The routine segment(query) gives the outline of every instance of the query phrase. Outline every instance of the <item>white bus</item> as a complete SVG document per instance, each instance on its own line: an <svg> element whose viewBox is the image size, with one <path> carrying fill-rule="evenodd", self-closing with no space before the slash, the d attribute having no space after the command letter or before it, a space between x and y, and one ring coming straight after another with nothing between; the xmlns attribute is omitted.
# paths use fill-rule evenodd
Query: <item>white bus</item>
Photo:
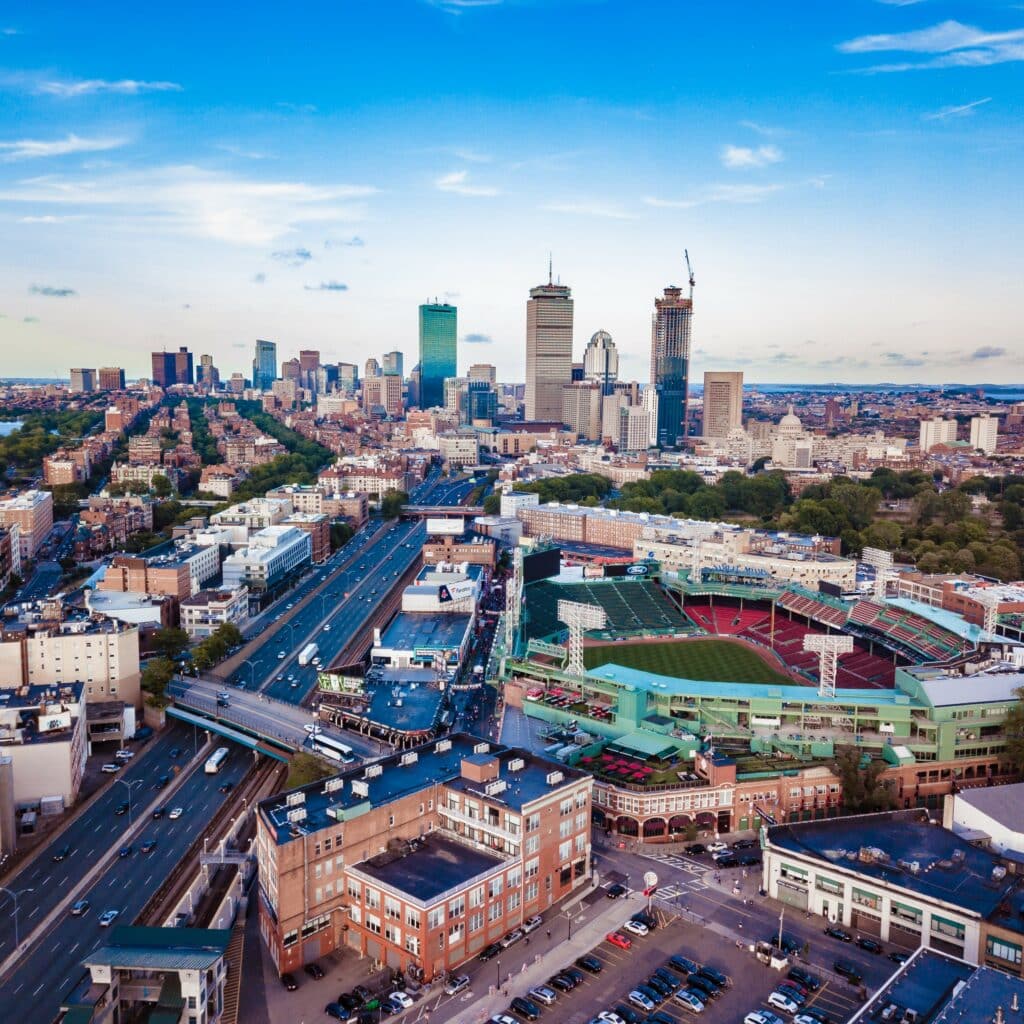
<svg viewBox="0 0 1024 1024"><path fill-rule="evenodd" d="M330 736L318 731L311 734L310 739L311 746L318 752L331 759L344 764L349 764L355 761L355 754L351 748Z"/></svg>
<svg viewBox="0 0 1024 1024"><path fill-rule="evenodd" d="M229 751L227 747L222 747L215 750L205 764L205 772L208 774L215 774L219 772L223 763L227 758Z"/></svg>

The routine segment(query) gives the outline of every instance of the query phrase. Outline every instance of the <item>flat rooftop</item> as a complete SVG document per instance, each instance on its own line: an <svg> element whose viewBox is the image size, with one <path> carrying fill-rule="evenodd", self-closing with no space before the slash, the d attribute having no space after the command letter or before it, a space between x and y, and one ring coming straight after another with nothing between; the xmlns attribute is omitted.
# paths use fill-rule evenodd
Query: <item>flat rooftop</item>
<svg viewBox="0 0 1024 1024"><path fill-rule="evenodd" d="M957 801L968 804L1013 831L1019 833L1024 832L1024 782L999 786L971 788L959 791L956 796Z"/></svg>
<svg viewBox="0 0 1024 1024"><path fill-rule="evenodd" d="M356 869L385 885L409 895L423 903L428 903L455 887L492 872L504 866L505 862L502 858L456 841L434 831L421 842L405 847L398 854L386 853L354 865Z"/></svg>
<svg viewBox="0 0 1024 1024"><path fill-rule="evenodd" d="M962 986L978 973L978 968L961 960L927 949L920 949L879 991L872 1001L855 1019L857 1023L880 1022L887 1007L894 1003L903 1009L913 1009L919 1014L919 1024L937 1024L938 1020L961 1021L976 1021L980 1024L990 1024L994 1016L994 1006L984 1015L968 1018L942 1016L958 986Z"/></svg>
<svg viewBox="0 0 1024 1024"><path fill-rule="evenodd" d="M405 685L398 683L385 682L376 684L368 684L366 688L369 700L364 717L372 722L400 732L424 732L430 730L439 722L444 696L435 686Z"/></svg>
<svg viewBox="0 0 1024 1024"><path fill-rule="evenodd" d="M435 649L456 648L460 646L470 626L471 616L467 613L440 613L400 612L382 634L380 648L409 651L419 648Z"/></svg>
<svg viewBox="0 0 1024 1024"><path fill-rule="evenodd" d="M993 914L1004 900L1013 897L1018 882L1011 876L993 878L993 869L1000 865L1000 858L968 843L952 832L930 823L927 812L916 809L774 826L768 829L768 840L772 846L816 858L824 864L846 869L932 899L951 903L986 918ZM866 850L881 850L885 858L864 856ZM1003 926L1016 930L1016 923L1008 914Z"/></svg>

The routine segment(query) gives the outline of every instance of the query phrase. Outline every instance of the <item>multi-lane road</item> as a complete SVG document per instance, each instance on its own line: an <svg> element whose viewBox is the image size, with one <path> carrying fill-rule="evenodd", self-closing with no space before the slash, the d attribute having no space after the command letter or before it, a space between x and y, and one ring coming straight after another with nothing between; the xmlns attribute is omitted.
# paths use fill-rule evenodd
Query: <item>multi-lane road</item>
<svg viewBox="0 0 1024 1024"><path fill-rule="evenodd" d="M181 818L153 820L148 807L161 795L154 782L177 764L187 773L194 750L201 747L206 737L185 725L172 725L140 752L118 778L131 785L133 823L147 817L128 857L116 856L97 877L84 885L79 882L98 859L123 846L129 826L128 815L116 815L116 807L128 799L129 786L112 783L77 820L46 846L25 869L7 883L18 895L18 925L22 946L42 921L71 893L90 902L88 910L79 917L64 911L21 957L0 983L0 1006L17 1007L20 1024L47 1024L55 1018L61 1000L81 974L81 959L104 941L108 933L97 921L105 910L118 910L117 923L131 923L154 892L176 867L198 833L207 826L228 797L219 790L226 781L236 785L254 762L251 752L229 744L231 753L219 775L206 775L201 760L166 803L184 809ZM0 959L6 959L14 950L13 900L0 892ZM139 847L148 839L157 840L153 851L144 855ZM67 844L71 852L59 863L52 858ZM176 760L169 756L174 746L182 751Z"/></svg>

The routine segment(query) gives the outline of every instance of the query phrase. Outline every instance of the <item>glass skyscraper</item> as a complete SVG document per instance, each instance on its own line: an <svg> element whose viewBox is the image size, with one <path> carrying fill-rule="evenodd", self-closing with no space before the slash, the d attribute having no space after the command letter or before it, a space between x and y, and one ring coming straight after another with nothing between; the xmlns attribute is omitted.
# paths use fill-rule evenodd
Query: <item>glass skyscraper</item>
<svg viewBox="0 0 1024 1024"><path fill-rule="evenodd" d="M457 372L457 307L447 304L422 304L419 308L419 357L420 379L419 407L424 409L445 405L444 379L455 377Z"/></svg>
<svg viewBox="0 0 1024 1024"><path fill-rule="evenodd" d="M253 365L253 387L262 390L270 390L272 384L277 378L276 343L264 340L257 340Z"/></svg>
<svg viewBox="0 0 1024 1024"><path fill-rule="evenodd" d="M688 403L688 383L693 305L692 298L683 296L680 287L666 287L662 298L655 298L655 312L652 323L651 384L657 393L657 444L661 447L675 447L686 434Z"/></svg>

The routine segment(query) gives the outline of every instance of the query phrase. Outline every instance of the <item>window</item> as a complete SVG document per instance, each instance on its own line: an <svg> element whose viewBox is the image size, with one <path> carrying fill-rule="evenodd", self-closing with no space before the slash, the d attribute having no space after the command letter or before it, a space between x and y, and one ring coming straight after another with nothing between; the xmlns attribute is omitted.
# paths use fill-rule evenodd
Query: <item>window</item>
<svg viewBox="0 0 1024 1024"><path fill-rule="evenodd" d="M481 930L484 925L484 915L482 911L475 912L468 919L468 931L471 933Z"/></svg>
<svg viewBox="0 0 1024 1024"><path fill-rule="evenodd" d="M587 793L585 789L581 789L576 792L575 797L575 806L578 808L582 808L586 806L587 798Z"/></svg>
<svg viewBox="0 0 1024 1024"><path fill-rule="evenodd" d="M474 908L483 906L484 900L484 888L482 885L476 887L470 891L469 898L469 904L470 908Z"/></svg>
<svg viewBox="0 0 1024 1024"><path fill-rule="evenodd" d="M524 902L528 904L537 899L538 895L538 886L537 882L531 882L526 885L524 892Z"/></svg>
<svg viewBox="0 0 1024 1024"><path fill-rule="evenodd" d="M351 921L355 924L360 924L362 919L362 909L358 906L352 906L349 910L349 914Z"/></svg>
<svg viewBox="0 0 1024 1024"><path fill-rule="evenodd" d="M559 827L559 836L564 839L572 833L573 829L573 820L568 818L561 821Z"/></svg>
<svg viewBox="0 0 1024 1024"><path fill-rule="evenodd" d="M415 955L419 955L419 937L412 935L407 935L405 941L405 949Z"/></svg>
<svg viewBox="0 0 1024 1024"><path fill-rule="evenodd" d="M537 830L540 825L540 812L535 812L530 814L526 820L526 831L528 832Z"/></svg>
<svg viewBox="0 0 1024 1024"><path fill-rule="evenodd" d="M371 910L380 908L380 891L367 887L365 890L365 904L366 908Z"/></svg>
<svg viewBox="0 0 1024 1024"><path fill-rule="evenodd" d="M936 933L959 941L963 941L965 936L965 925L959 922L937 916L933 916L931 922L931 930Z"/></svg>
<svg viewBox="0 0 1024 1024"><path fill-rule="evenodd" d="M540 839L539 835L535 835L527 837L525 845L525 854L536 854L539 850L539 843Z"/></svg>
<svg viewBox="0 0 1024 1024"><path fill-rule="evenodd" d="M445 908L442 906L431 909L428 913L427 921L428 929L433 930L442 926L445 920Z"/></svg>
<svg viewBox="0 0 1024 1024"><path fill-rule="evenodd" d="M449 918L459 917L463 915L465 910L465 900L464 896L459 896L449 902L448 907Z"/></svg>
<svg viewBox="0 0 1024 1024"><path fill-rule="evenodd" d="M880 911L881 907L881 897L875 894L853 887L851 899L854 904L876 911Z"/></svg>
<svg viewBox="0 0 1024 1024"><path fill-rule="evenodd" d="M572 813L573 807L573 800L571 796L560 801L559 812L560 816L564 816Z"/></svg>
<svg viewBox="0 0 1024 1024"><path fill-rule="evenodd" d="M503 905L501 900L496 900L488 906L488 921L492 922L500 918L502 914Z"/></svg>
<svg viewBox="0 0 1024 1024"><path fill-rule="evenodd" d="M567 841L560 844L558 848L558 859L562 862L568 860L571 855L571 848L572 846L571 841Z"/></svg>
<svg viewBox="0 0 1024 1024"><path fill-rule="evenodd" d="M411 908L407 908L406 913L406 924L409 928L418 930L420 927L420 916L419 911Z"/></svg>
<svg viewBox="0 0 1024 1024"><path fill-rule="evenodd" d="M501 894L503 890L503 879L501 875L498 875L491 879L489 885L489 897L493 899L495 897Z"/></svg>
<svg viewBox="0 0 1024 1024"><path fill-rule="evenodd" d="M520 895L518 891L515 891L510 893L507 899L507 911L510 915L520 906Z"/></svg>
<svg viewBox="0 0 1024 1024"><path fill-rule="evenodd" d="M331 851L332 847L332 839L329 837L324 840L323 844L323 848L325 852Z"/></svg>
<svg viewBox="0 0 1024 1024"><path fill-rule="evenodd" d="M361 887L360 882L350 879L347 884L347 894L352 900L359 901L361 900Z"/></svg>
<svg viewBox="0 0 1024 1024"><path fill-rule="evenodd" d="M585 828L587 823L587 817L585 812L576 815L575 824L576 830L579 831Z"/></svg>
<svg viewBox="0 0 1024 1024"><path fill-rule="evenodd" d="M519 886L521 882L521 871L518 866L507 873L507 884L509 888L515 888Z"/></svg>
<svg viewBox="0 0 1024 1024"><path fill-rule="evenodd" d="M385 917L396 920L400 920L402 915L402 910L400 902L389 896L385 896Z"/></svg>
<svg viewBox="0 0 1024 1024"><path fill-rule="evenodd" d="M401 945L402 934L401 930L397 925L386 922L384 932L385 939L397 945Z"/></svg>
<svg viewBox="0 0 1024 1024"><path fill-rule="evenodd" d="M525 864L525 875L527 879L536 877L539 871L539 858L533 858Z"/></svg>
<svg viewBox="0 0 1024 1024"><path fill-rule="evenodd" d="M838 895L842 895L844 891L843 884L832 879L819 875L816 879L815 886L818 890Z"/></svg>
<svg viewBox="0 0 1024 1024"><path fill-rule="evenodd" d="M298 931L295 929L285 933L283 937L282 944L286 948L296 943L298 939Z"/></svg>
<svg viewBox="0 0 1024 1024"><path fill-rule="evenodd" d="M586 845L586 834L580 834L575 837L575 849L577 853L581 853L585 851Z"/></svg>
<svg viewBox="0 0 1024 1024"><path fill-rule="evenodd" d="M450 946L457 944L462 942L464 933L464 926L463 922L459 921L451 924L448 930L448 941Z"/></svg>
<svg viewBox="0 0 1024 1024"><path fill-rule="evenodd" d="M918 908L900 903L896 901L892 901L891 908L891 915L894 919L920 926L922 922L923 912Z"/></svg>
<svg viewBox="0 0 1024 1024"><path fill-rule="evenodd" d="M365 925L369 931L379 935L382 930L380 917L370 914L366 914Z"/></svg>

